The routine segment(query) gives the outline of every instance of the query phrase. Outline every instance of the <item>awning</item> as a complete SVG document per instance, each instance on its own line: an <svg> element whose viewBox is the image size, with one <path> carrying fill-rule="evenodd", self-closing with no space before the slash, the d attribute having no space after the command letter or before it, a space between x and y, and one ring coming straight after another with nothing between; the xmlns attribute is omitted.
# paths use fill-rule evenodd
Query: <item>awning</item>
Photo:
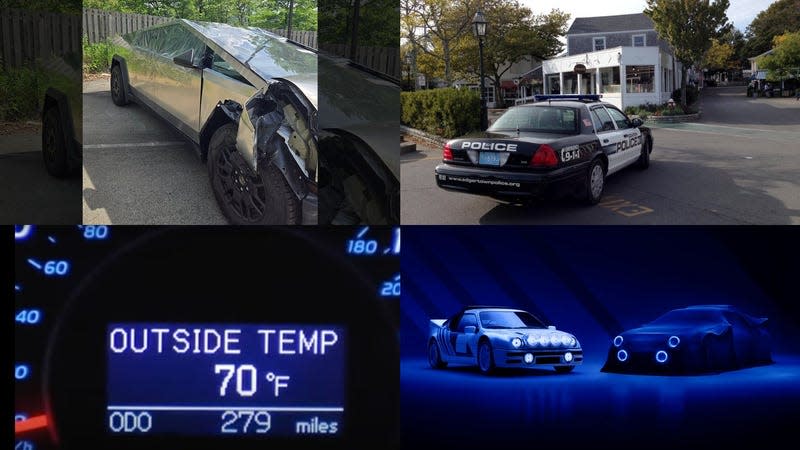
<svg viewBox="0 0 800 450"><path fill-rule="evenodd" d="M516 89L517 85L512 81L514 80L505 80L501 81L501 88L507 90Z"/></svg>

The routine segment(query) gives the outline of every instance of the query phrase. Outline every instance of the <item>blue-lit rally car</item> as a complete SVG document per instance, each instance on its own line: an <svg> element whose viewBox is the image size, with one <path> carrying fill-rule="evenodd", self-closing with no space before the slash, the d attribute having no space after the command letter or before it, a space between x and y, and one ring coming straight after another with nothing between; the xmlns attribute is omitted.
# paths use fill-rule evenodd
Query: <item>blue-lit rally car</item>
<svg viewBox="0 0 800 450"><path fill-rule="evenodd" d="M477 365L482 373L491 373L496 367L513 368L540 368L544 366L551 366L558 372L569 372L582 363L583 353L578 340L571 334L558 330L553 326L547 326L531 313L521 310L493 307L467 306L449 319L432 319L429 324L428 355L429 364L434 368L444 368L448 363L458 364Z"/></svg>
<svg viewBox="0 0 800 450"><path fill-rule="evenodd" d="M766 327L767 318L752 317L729 305L702 305L673 310L645 325L624 332L614 338L608 352L607 361L602 370L606 372L680 373L698 373L730 370L771 363L770 339Z"/></svg>

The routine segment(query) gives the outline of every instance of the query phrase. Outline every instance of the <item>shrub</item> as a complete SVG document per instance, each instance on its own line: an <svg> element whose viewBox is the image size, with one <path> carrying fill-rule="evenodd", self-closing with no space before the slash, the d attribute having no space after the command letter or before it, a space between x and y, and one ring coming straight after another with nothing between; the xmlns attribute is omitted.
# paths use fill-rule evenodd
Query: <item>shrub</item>
<svg viewBox="0 0 800 450"><path fill-rule="evenodd" d="M401 93L401 122L405 125L447 138L455 138L478 128L480 123L480 100L477 92L466 89L445 88Z"/></svg>
<svg viewBox="0 0 800 450"><path fill-rule="evenodd" d="M16 121L37 118L40 105L39 100L43 95L43 90L46 85L45 75L39 70L26 67L10 68L0 72L0 121Z"/></svg>
<svg viewBox="0 0 800 450"><path fill-rule="evenodd" d="M84 73L95 73L108 72L114 52L114 46L110 43L105 41L93 44L89 44L87 39L84 37L83 44L83 69Z"/></svg>

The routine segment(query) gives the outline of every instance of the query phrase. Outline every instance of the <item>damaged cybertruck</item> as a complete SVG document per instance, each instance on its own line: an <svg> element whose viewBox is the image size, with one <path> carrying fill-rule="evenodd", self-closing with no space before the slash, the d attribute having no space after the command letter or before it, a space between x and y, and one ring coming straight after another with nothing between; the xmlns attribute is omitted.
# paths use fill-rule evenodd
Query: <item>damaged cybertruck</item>
<svg viewBox="0 0 800 450"><path fill-rule="evenodd" d="M224 24L196 22L182 19L130 33L117 40L122 49L111 61L111 94L114 104L121 106L134 101L148 108L189 138L207 165L212 189L222 212L231 224L391 223L393 215L388 206L379 205L377 215L358 211L375 212L375 207L341 203L337 212L320 217L318 204L327 197L320 194L320 179L325 179L324 185L335 186L337 182L326 167L318 123L317 70L318 55L312 50L261 29L236 27ZM384 162L378 171L387 173L392 177ZM381 195L372 195L372 199L381 199Z"/></svg>

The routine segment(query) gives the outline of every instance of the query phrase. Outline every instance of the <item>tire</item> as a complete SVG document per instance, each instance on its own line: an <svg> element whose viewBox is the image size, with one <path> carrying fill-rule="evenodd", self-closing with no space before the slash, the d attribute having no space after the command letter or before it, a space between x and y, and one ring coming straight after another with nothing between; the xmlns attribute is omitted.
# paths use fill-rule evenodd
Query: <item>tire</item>
<svg viewBox="0 0 800 450"><path fill-rule="evenodd" d="M641 153L637 163L638 168L642 170L646 170L650 165L650 161L651 141L646 138L642 147Z"/></svg>
<svg viewBox="0 0 800 450"><path fill-rule="evenodd" d="M588 169L585 180L585 194L584 201L589 205L594 205L598 203L602 197L605 183L605 172L602 161L598 158L593 160Z"/></svg>
<svg viewBox="0 0 800 450"><path fill-rule="evenodd" d="M69 169L67 159L67 148L59 111L57 107L51 107L45 113L43 118L42 141L42 153L44 162L46 169L52 176L59 177L64 177L69 173Z"/></svg>
<svg viewBox="0 0 800 450"><path fill-rule="evenodd" d="M576 366L554 366L555 371L558 373L569 373L573 371L575 367Z"/></svg>
<svg viewBox="0 0 800 450"><path fill-rule="evenodd" d="M207 163L211 185L220 210L230 223L236 225L288 225L299 224L301 217L301 205L279 169L272 164L258 164L258 173L255 173L235 146L237 129L235 124L228 123L216 130L210 139Z"/></svg>
<svg viewBox="0 0 800 450"><path fill-rule="evenodd" d="M428 361L430 366L435 369L440 369L446 367L447 363L442 360L438 345L435 340L431 340L428 346Z"/></svg>
<svg viewBox="0 0 800 450"><path fill-rule="evenodd" d="M112 100L115 105L120 106L124 106L128 104L129 100L127 96L127 88L122 77L121 65L117 64L112 67L110 87Z"/></svg>
<svg viewBox="0 0 800 450"><path fill-rule="evenodd" d="M480 341L478 352L477 361L479 369L483 374L491 374L495 369L495 363L493 357L493 353L491 345L488 340Z"/></svg>

